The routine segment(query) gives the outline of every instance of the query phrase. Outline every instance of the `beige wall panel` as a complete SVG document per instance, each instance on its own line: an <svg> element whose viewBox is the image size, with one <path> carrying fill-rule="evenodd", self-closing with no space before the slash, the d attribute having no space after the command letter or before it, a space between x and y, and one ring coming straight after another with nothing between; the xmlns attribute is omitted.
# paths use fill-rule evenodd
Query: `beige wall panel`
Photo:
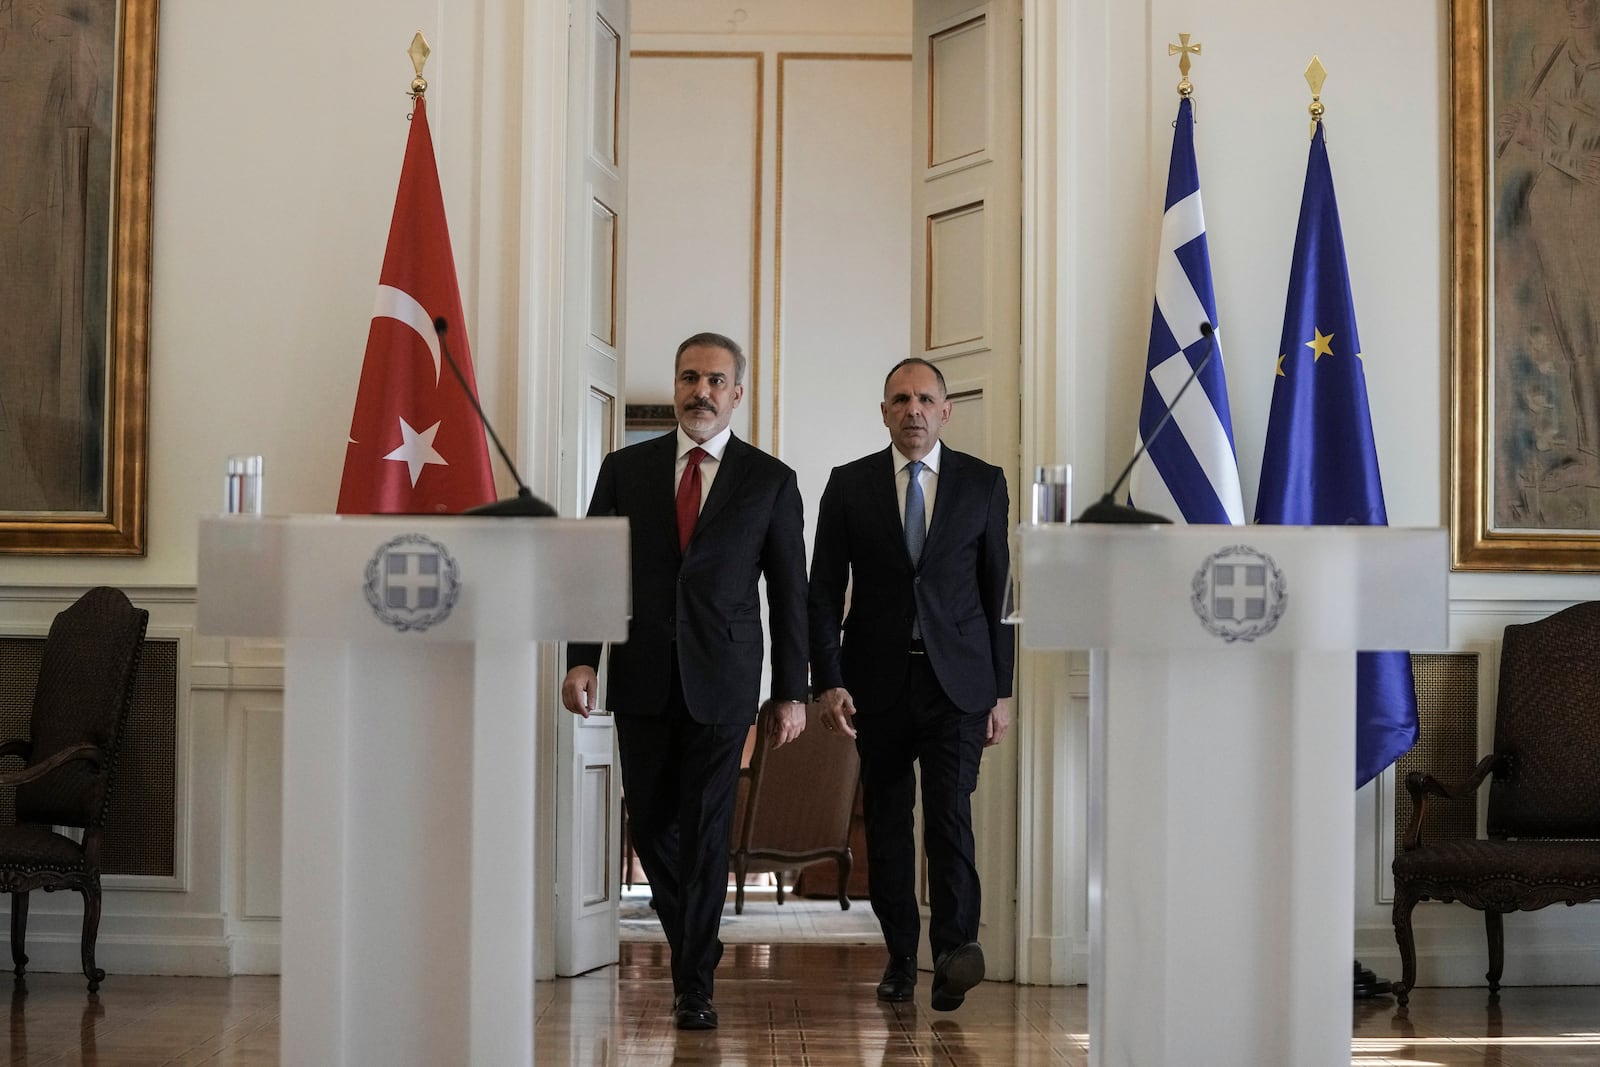
<svg viewBox="0 0 1600 1067"><path fill-rule="evenodd" d="M586 425L589 429L589 438L583 442L579 476L585 502L592 498L599 468L604 457L614 446L612 432L615 399L600 388L591 385L586 402L588 406Z"/></svg>
<svg viewBox="0 0 1600 1067"><path fill-rule="evenodd" d="M927 91L930 95L931 119L928 166L933 167L982 152L988 145L987 126L988 104L987 95L970 91L973 84L987 86L988 27L986 17L981 16L931 36L929 44L931 56Z"/></svg>
<svg viewBox="0 0 1600 1067"><path fill-rule="evenodd" d="M930 351L959 343L979 340L985 333L985 311L988 296L987 241L985 205L980 201L941 212L928 219L928 305L926 345Z"/></svg>
<svg viewBox="0 0 1600 1067"><path fill-rule="evenodd" d="M618 118L620 102L618 96L621 55L621 36L605 19L597 15L593 27L594 62L590 98L591 120L591 142L589 150L594 159L615 170L618 162Z"/></svg>
<svg viewBox="0 0 1600 1067"><path fill-rule="evenodd" d="M243 841L241 851L243 862L243 918L276 918L281 916L283 717L281 708L250 706L243 713L244 737Z"/></svg>
<svg viewBox="0 0 1600 1067"><path fill-rule="evenodd" d="M778 227L778 454L797 469L808 516L812 516L831 467L889 444L878 409L887 369L908 354L905 324L910 313L909 175L912 171L909 114L911 64L906 57L780 57L780 196Z"/></svg>
<svg viewBox="0 0 1600 1067"><path fill-rule="evenodd" d="M608 348L616 345L616 309L617 217L615 212L598 198L592 201L590 235L588 253L590 264L590 337Z"/></svg>
<svg viewBox="0 0 1600 1067"><path fill-rule="evenodd" d="M757 35L826 34L831 36L904 34L910 22L911 0L741 0L736 5L720 0L632 0L632 27L635 35L658 33L739 35L749 37Z"/></svg>
<svg viewBox="0 0 1600 1067"><path fill-rule="evenodd" d="M612 769L610 765L584 766L581 785L582 803L582 818L586 825L584 837L609 844L584 855L581 879L582 899L585 906L593 906L611 898L614 886L620 886L620 877L611 864L620 851L616 843L611 841L608 800L612 789Z"/></svg>
<svg viewBox="0 0 1600 1067"><path fill-rule="evenodd" d="M726 334L744 346L753 366L757 356L755 299L759 166L761 60L756 56L636 55L633 59L629 122L631 163L628 244L631 283L626 315L630 351L623 392L627 403L670 403L673 355L678 343L695 332L710 330ZM749 394L732 422L736 433L748 439L753 399ZM757 385L747 373L746 394Z"/></svg>
<svg viewBox="0 0 1600 1067"><path fill-rule="evenodd" d="M957 382L948 382L952 404L952 416L941 436L942 440L956 450L986 458L988 436L987 399L983 387L963 388Z"/></svg>

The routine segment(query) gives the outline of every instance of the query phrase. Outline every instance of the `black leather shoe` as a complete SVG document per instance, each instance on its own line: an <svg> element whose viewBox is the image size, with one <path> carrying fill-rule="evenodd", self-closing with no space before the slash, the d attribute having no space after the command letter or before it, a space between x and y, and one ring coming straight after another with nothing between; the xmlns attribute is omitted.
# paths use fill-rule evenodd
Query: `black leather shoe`
<svg viewBox="0 0 1600 1067"><path fill-rule="evenodd" d="M913 999L917 975L916 961L913 956L891 958L876 989L877 1000L888 1002L905 1002Z"/></svg>
<svg viewBox="0 0 1600 1067"><path fill-rule="evenodd" d="M985 962L981 947L976 941L963 944L940 956L935 965L931 1002L932 1008L937 1011L954 1011L963 1004L966 992L981 982L985 972Z"/></svg>
<svg viewBox="0 0 1600 1067"><path fill-rule="evenodd" d="M685 992L676 998L674 1008L676 1027L680 1030L706 1030L718 1028L718 1017L710 997L701 992Z"/></svg>

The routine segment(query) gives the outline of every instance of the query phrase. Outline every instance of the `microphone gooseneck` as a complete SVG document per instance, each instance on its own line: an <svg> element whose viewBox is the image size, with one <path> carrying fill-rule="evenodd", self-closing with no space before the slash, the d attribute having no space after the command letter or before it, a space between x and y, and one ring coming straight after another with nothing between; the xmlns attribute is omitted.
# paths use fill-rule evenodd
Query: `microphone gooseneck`
<svg viewBox="0 0 1600 1067"><path fill-rule="evenodd" d="M1113 484L1101 498L1082 512L1076 521L1080 523L1125 524L1171 524L1171 519L1156 513L1117 503L1116 496L1140 459L1172 418L1176 407L1183 395L1213 358L1217 350L1212 323L1203 320L1198 329L1207 343L1207 350L1164 411L1160 420L1145 438Z"/></svg>
<svg viewBox="0 0 1600 1067"><path fill-rule="evenodd" d="M517 486L517 496L466 509L462 514L473 515L526 516L543 516L552 517L557 514L554 508L534 495L523 481L488 419L450 350L446 338L449 323L441 316L433 319L433 325L440 344L441 353Z"/></svg>

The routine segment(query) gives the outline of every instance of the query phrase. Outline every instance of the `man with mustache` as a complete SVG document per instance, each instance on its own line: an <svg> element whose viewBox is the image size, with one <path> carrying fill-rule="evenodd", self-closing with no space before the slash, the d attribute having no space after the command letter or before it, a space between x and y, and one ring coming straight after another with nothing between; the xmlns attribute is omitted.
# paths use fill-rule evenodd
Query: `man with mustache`
<svg viewBox="0 0 1600 1067"><path fill-rule="evenodd" d="M610 652L608 704L614 713L631 834L670 948L676 1026L690 1031L717 1027L712 978L723 949L717 934L727 889L730 828L744 743L757 714L764 645L758 581L765 574L772 633L772 698L765 707L774 746L798 737L806 722L806 587L802 503L793 469L732 435L728 423L741 398L745 358L736 342L715 333L699 333L680 344L675 359L674 404L679 426L671 433L613 452L602 462L588 515L629 517L633 611L627 641ZM597 705L598 645L572 645L561 697L567 710L586 717Z"/></svg>
<svg viewBox="0 0 1600 1067"><path fill-rule="evenodd" d="M977 939L981 903L970 808L983 748L1000 742L1011 721L1014 634L1001 620L1009 564L1007 487L1001 469L942 445L938 437L953 412L941 371L929 361L912 357L896 365L887 376L880 410L892 446L833 470L821 500L811 569L809 603L813 681L825 726L855 739L860 756L872 904L890 956L876 997L893 1003L914 998L920 930L913 837L914 764L920 765L931 919L928 936L935 964L931 1004L936 1011L953 1011L984 975L984 957Z"/></svg>

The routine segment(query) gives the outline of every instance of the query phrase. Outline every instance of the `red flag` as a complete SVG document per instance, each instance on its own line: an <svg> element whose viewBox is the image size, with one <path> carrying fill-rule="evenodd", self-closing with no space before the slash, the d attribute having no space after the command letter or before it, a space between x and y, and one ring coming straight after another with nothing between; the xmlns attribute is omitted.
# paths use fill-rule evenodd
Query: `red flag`
<svg viewBox="0 0 1600 1067"><path fill-rule="evenodd" d="M434 324L440 317L448 324L444 341L476 399L476 388L433 148L422 97L417 99L410 131L349 436L337 509L344 514L413 513L455 513L496 498L485 433L466 393L445 360Z"/></svg>

